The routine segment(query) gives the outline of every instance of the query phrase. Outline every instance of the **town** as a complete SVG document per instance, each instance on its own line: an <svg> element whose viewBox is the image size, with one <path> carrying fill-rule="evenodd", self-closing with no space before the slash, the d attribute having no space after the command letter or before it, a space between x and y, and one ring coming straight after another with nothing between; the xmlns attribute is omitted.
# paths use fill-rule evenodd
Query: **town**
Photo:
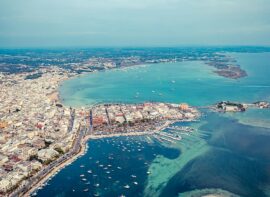
<svg viewBox="0 0 270 197"><path fill-rule="evenodd" d="M94 106L90 111L89 122L90 120L90 127L93 131L92 130L92 134L97 135L111 133L134 132L152 132L163 126L166 122L170 124L175 121L190 121L195 120L199 117L199 113L196 108L191 107L184 103L180 104L154 103L146 102L148 103L136 104L109 104Z"/></svg>
<svg viewBox="0 0 270 197"><path fill-rule="evenodd" d="M93 138L120 135L131 135L154 134L170 125L172 123L178 121L192 121L197 119L200 115L199 110L184 103L180 104L156 103L149 102L138 104L102 104L90 107L75 108L64 106L61 102L58 93L58 89L61 82L70 78L78 75L60 67L50 67L43 67L31 72L27 72L8 74L0 74L0 81L1 85L0 94L0 175L0 195L19 196L27 192L59 166L64 165L74 159L79 155L84 153L86 140Z"/></svg>

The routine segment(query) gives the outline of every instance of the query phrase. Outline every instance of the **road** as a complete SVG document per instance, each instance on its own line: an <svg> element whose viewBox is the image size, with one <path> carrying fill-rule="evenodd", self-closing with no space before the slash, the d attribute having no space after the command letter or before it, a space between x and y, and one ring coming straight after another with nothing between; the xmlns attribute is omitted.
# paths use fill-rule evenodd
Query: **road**
<svg viewBox="0 0 270 197"><path fill-rule="evenodd" d="M16 197L21 196L28 191L35 185L44 177L48 174L56 167L67 161L67 160L76 155L80 151L81 147L81 142L83 138L85 133L84 129L81 129L78 131L79 135L77 135L74 141L74 144L71 150L68 152L64 154L57 159L53 161L42 169L36 174L32 177L28 179L25 183L21 185L8 196L12 197Z"/></svg>

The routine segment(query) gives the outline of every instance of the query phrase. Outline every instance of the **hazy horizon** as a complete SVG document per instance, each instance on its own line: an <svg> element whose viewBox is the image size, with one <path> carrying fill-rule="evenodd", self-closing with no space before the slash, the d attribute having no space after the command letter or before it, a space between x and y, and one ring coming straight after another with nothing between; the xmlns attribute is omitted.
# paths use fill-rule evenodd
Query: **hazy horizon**
<svg viewBox="0 0 270 197"><path fill-rule="evenodd" d="M59 0L55 1L51 0L27 0L23 1L17 0L0 0L0 48L64 48L68 47L79 48L110 47L189 47L200 46L204 47L215 46L270 46L270 2L267 0L201 0L139 0L135 1L127 0Z"/></svg>

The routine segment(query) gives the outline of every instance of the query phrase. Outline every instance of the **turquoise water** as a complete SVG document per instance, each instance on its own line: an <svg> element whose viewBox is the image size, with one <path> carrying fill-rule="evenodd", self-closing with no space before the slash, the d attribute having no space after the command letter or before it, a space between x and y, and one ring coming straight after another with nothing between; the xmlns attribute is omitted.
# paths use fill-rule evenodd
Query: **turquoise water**
<svg viewBox="0 0 270 197"><path fill-rule="evenodd" d="M254 101L262 99L270 99L270 77L265 73L270 73L270 67L268 63L270 59L270 53L262 54L233 54L244 69L246 69L249 76L238 80L229 79L218 76L214 73L212 68L200 62L190 62L174 63L158 64L128 68L123 70L112 70L95 73L72 79L64 83L60 90L63 99L66 105L77 106L81 106L93 104L97 102L127 102L131 103L148 101L179 102L187 102L193 105L207 105L212 104L221 100L248 101Z"/></svg>
<svg viewBox="0 0 270 197"><path fill-rule="evenodd" d="M176 125L190 126L199 130L188 135L182 134L183 140L175 144L162 143L157 141L151 136L113 138L88 141L89 149L86 154L64 169L51 180L48 185L38 192L38 196L92 196L96 194L103 196L118 196L122 194L126 196L173 196L196 197L214 193L226 196L270 196L270 110L250 110L245 113L225 114L218 114L206 111L200 122L184 123L176 123ZM99 102L141 102L146 101L187 102L193 105L204 106L223 100L247 101L270 100L270 53L244 54L235 53L230 55L236 57L237 61L248 72L248 77L237 80L228 79L218 76L212 72L213 68L207 66L200 62L189 62L160 64L134 67L123 70L116 70L90 74L64 82L61 88L61 95L66 105L79 106L89 105ZM82 173L87 181L82 181ZM92 170L91 174L86 172ZM136 178L131 176L136 174ZM99 187L95 186L99 182ZM130 188L125 188L126 184Z"/></svg>

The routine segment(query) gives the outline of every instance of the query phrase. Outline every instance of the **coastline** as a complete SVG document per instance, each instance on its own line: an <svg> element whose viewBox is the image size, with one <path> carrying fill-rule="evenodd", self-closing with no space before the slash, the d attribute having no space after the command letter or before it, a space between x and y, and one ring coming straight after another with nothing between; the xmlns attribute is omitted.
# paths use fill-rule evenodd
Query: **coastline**
<svg viewBox="0 0 270 197"><path fill-rule="evenodd" d="M61 170L65 168L65 167L69 165L80 157L84 155L88 149L87 142L90 140L94 140L98 139L115 137L126 136L135 136L150 135L158 132L166 128L170 125L178 121L166 121L163 125L159 127L155 130L150 132L138 132L122 133L118 133L106 135L88 135L84 137L80 143L80 151L75 155L57 166L54 167L52 171L51 171L39 180L37 184L33 185L30 190L29 190L21 196L26 197L27 197L31 195L33 193L41 186L49 180L49 178L53 177L55 175Z"/></svg>

